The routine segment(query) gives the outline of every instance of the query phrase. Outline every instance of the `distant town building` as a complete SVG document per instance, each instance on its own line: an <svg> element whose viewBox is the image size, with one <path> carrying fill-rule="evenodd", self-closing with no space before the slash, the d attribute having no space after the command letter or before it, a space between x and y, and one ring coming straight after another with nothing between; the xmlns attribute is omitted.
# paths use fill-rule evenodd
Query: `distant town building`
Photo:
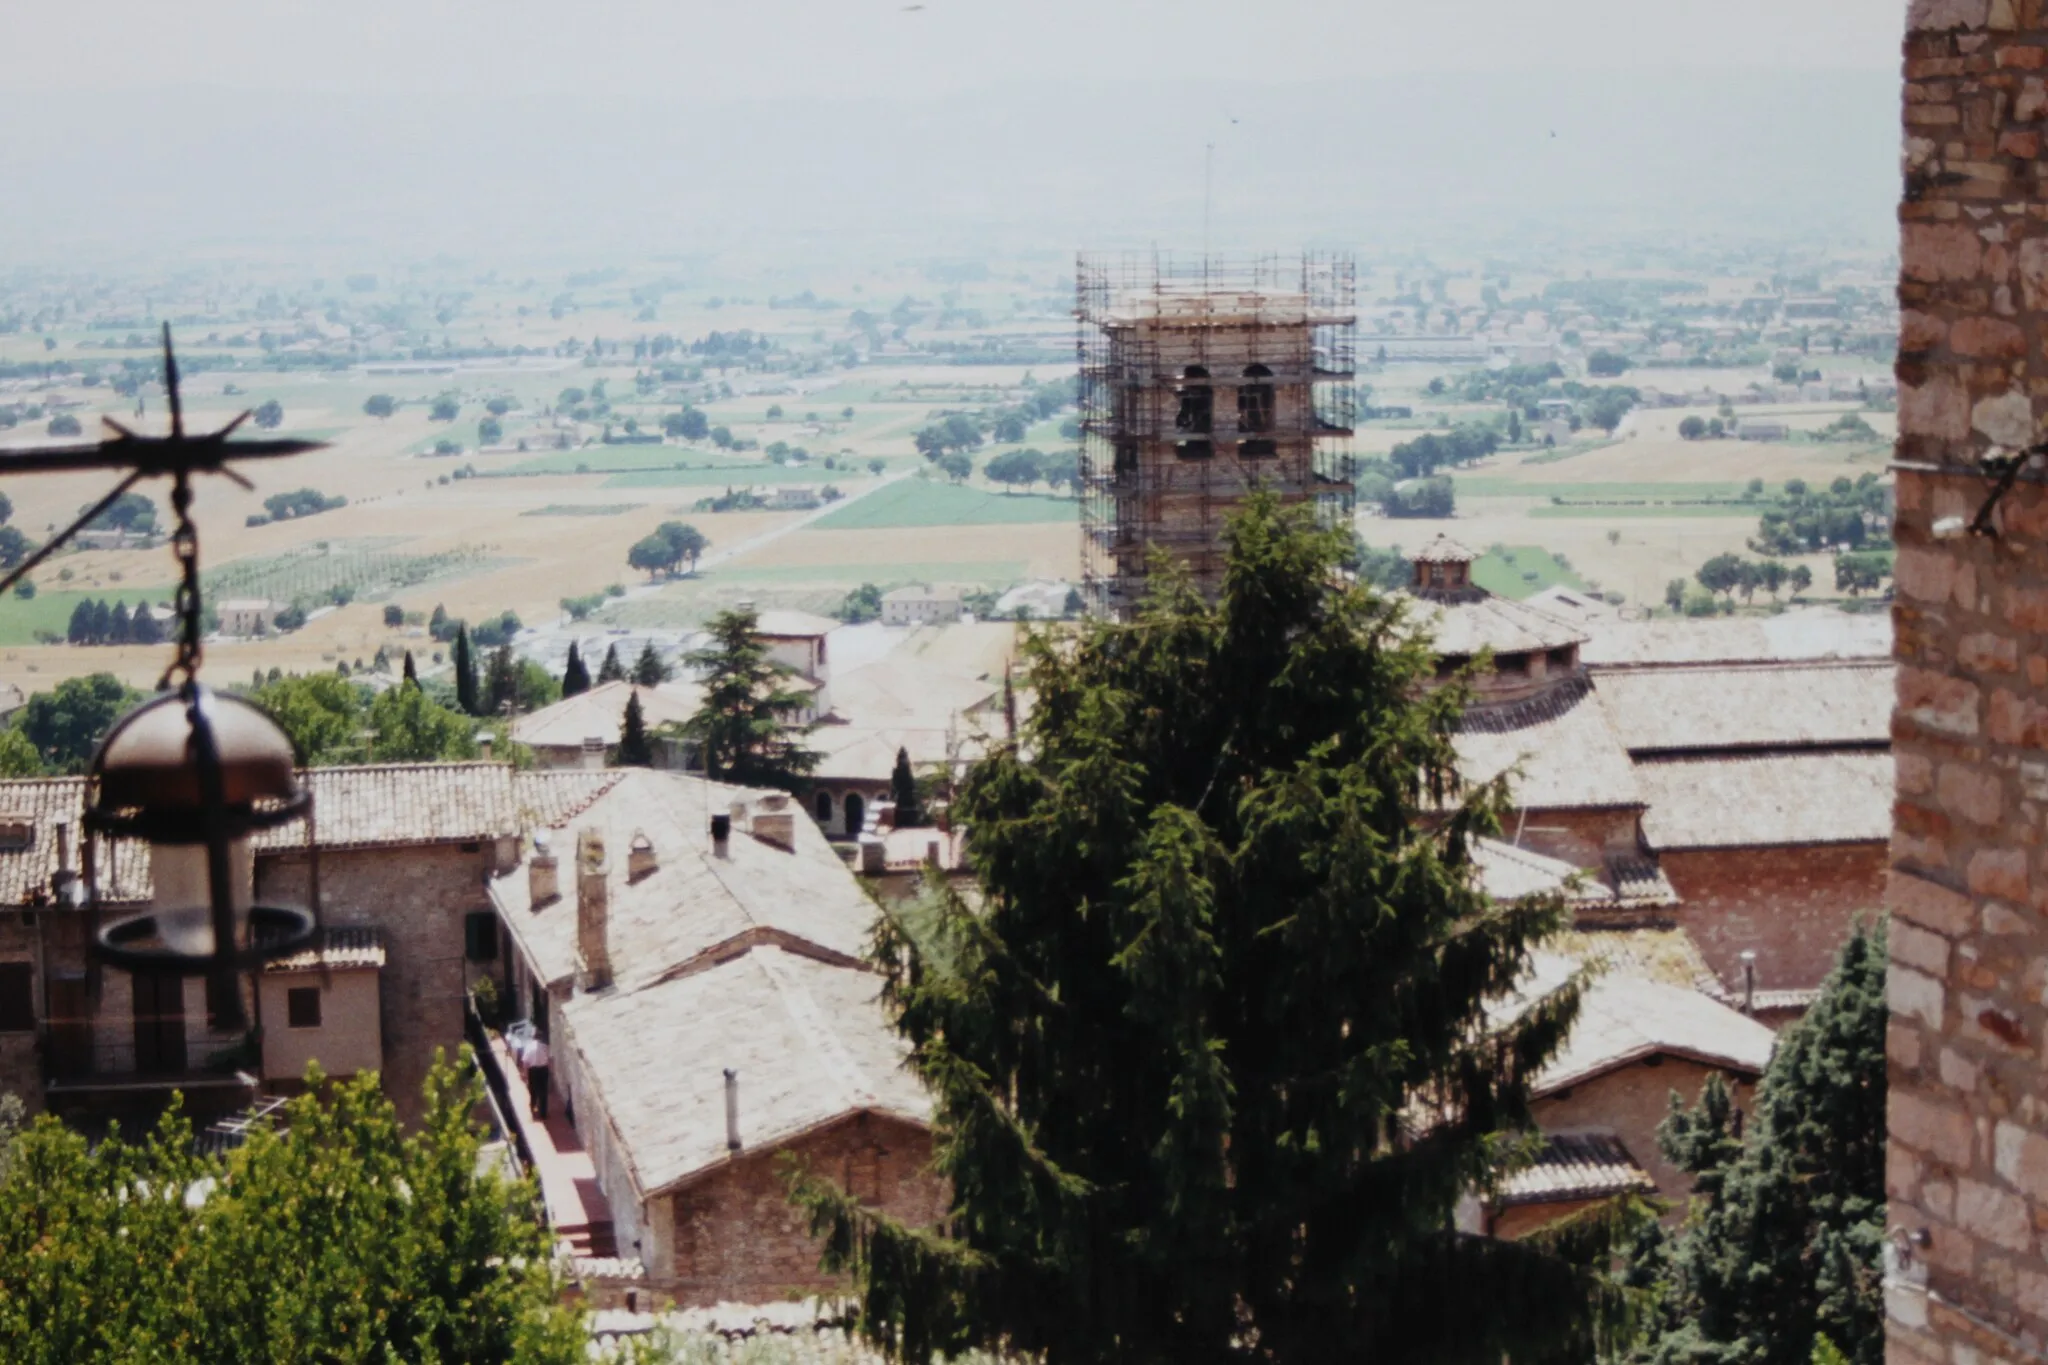
<svg viewBox="0 0 2048 1365"><path fill-rule="evenodd" d="M881 619L884 625L899 626L950 623L958 620L962 613L962 600L958 589L913 585L895 589L883 595Z"/></svg>
<svg viewBox="0 0 2048 1365"><path fill-rule="evenodd" d="M1741 440L1763 442L1782 442L1789 438L1790 428L1785 422L1773 419L1746 418L1737 423L1735 435Z"/></svg>
<svg viewBox="0 0 2048 1365"><path fill-rule="evenodd" d="M821 504L817 487L809 484L784 484L771 489L768 501L771 510L804 510L816 508Z"/></svg>
<svg viewBox="0 0 2048 1365"><path fill-rule="evenodd" d="M220 631L227 636L252 636L269 630L282 606L267 599L251 598L236 598L223 600L216 608Z"/></svg>
<svg viewBox="0 0 2048 1365"><path fill-rule="evenodd" d="M512 739L531 749L540 768L604 769L619 741L629 700L639 698L643 721L653 741L658 768L684 769L698 767L694 746L658 732L664 726L680 726L693 718L702 707L702 689L694 683L669 683L649 688L622 680L612 680L518 718L511 728Z"/></svg>

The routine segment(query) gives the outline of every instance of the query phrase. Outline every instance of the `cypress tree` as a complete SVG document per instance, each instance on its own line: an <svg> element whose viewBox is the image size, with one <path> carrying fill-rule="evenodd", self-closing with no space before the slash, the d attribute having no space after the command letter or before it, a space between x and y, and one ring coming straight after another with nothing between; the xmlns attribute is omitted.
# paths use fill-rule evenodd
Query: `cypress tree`
<svg viewBox="0 0 2048 1365"><path fill-rule="evenodd" d="M597 680L600 683L625 680L626 674L618 658L615 643L608 646L606 654L601 664Z"/></svg>
<svg viewBox="0 0 2048 1365"><path fill-rule="evenodd" d="M672 671L655 650L651 640L646 643L633 668L632 681L640 686L653 687L670 680Z"/></svg>
<svg viewBox="0 0 2048 1365"><path fill-rule="evenodd" d="M1785 1031L1755 1097L1753 1117L1732 1155L1726 1087L1708 1089L1693 1112L1676 1114L1659 1133L1666 1150L1697 1161L1702 1175L1695 1191L1706 1199L1672 1247L1670 1279L1662 1315L1667 1330L1646 1354L1658 1362L1744 1361L1765 1365L1808 1365L1822 1336L1856 1365L1878 1365L1884 1355L1880 1260L1885 1214L1886 1071L1885 935L1881 927L1859 926L1841 952L1817 1002L1802 1021Z"/></svg>
<svg viewBox="0 0 2048 1365"><path fill-rule="evenodd" d="M457 701L461 711L473 716L479 714L478 683L467 630L465 625L458 629L452 655Z"/></svg>
<svg viewBox="0 0 2048 1365"><path fill-rule="evenodd" d="M873 958L914 1068L932 1094L933 1147L953 1198L939 1229L909 1229L813 1172L792 1179L826 1244L826 1265L852 1274L863 1331L905 1359L991 1346L1054 1362L1374 1362L1378 1365L1500 1365L1591 1356L1616 1318L1616 1290L1547 1247L1456 1232L1459 1198L1499 1173L1505 1135L1533 1128L1527 1082L1556 1053L1578 1009L1575 980L1508 1019L1488 1008L1526 974L1532 948L1564 922L1554 896L1496 905L1475 884L1473 839L1498 829L1507 794L1499 781L1460 786L1452 741L1463 699L1457 686L1431 691L1432 655L1397 600L1338 581L1344 541L1262 493L1229 525L1222 601L1208 604L1168 559L1155 560L1152 592L1132 622L1085 621L1071 636L1026 645L1034 708L1020 735L971 770L957 803L979 892L971 901L937 884L912 909L883 908Z"/></svg>
<svg viewBox="0 0 2048 1365"><path fill-rule="evenodd" d="M116 602L110 615L108 630L108 644L125 644L130 642L132 633L129 611L126 602Z"/></svg>
<svg viewBox="0 0 2048 1365"><path fill-rule="evenodd" d="M507 704L517 707L519 676L510 645L506 644L498 647L491 655L486 672L484 689L487 714L502 715Z"/></svg>
<svg viewBox="0 0 2048 1365"><path fill-rule="evenodd" d="M895 825L900 828L921 827L927 822L920 804L916 781L906 749L900 747L891 777L892 798L895 804Z"/></svg>
<svg viewBox="0 0 2048 1365"><path fill-rule="evenodd" d="M590 688L591 680L576 643L572 641L569 648L565 670L562 680L562 695L565 699L581 694Z"/></svg>
<svg viewBox="0 0 2048 1365"><path fill-rule="evenodd" d="M163 638L163 628L148 605L138 602L131 617L130 626L130 638L133 643L148 645L161 643Z"/></svg>
<svg viewBox="0 0 2048 1365"><path fill-rule="evenodd" d="M68 623L67 642L74 645L84 645L92 642L92 613L90 600L81 599L75 606Z"/></svg>
<svg viewBox="0 0 2048 1365"><path fill-rule="evenodd" d="M91 643L104 644L110 642L112 614L107 602L102 599L93 601L91 611Z"/></svg>
<svg viewBox="0 0 2048 1365"><path fill-rule="evenodd" d="M758 615L750 609L721 612L706 624L712 643L688 656L690 663L705 672L703 704L684 729L686 734L700 743L707 777L740 785L799 790L820 756L800 743L804 728L791 725L788 719L808 702L807 694L787 687L789 670L773 661L757 633Z"/></svg>
<svg viewBox="0 0 2048 1365"><path fill-rule="evenodd" d="M615 761L618 766L652 767L654 762L653 748L646 730L643 712L636 691L630 693L623 720Z"/></svg>
<svg viewBox="0 0 2048 1365"><path fill-rule="evenodd" d="M402 671L403 682L418 685L418 680L415 661L411 651L407 649L404 655Z"/></svg>

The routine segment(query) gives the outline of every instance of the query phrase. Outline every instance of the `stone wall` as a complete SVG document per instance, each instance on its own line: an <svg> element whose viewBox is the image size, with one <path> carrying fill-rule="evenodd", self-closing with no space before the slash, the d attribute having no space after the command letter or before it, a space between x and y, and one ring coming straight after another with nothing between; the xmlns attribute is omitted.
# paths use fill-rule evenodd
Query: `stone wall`
<svg viewBox="0 0 2048 1365"><path fill-rule="evenodd" d="M322 852L320 860L322 919L328 927L365 926L381 930L387 955L380 988L384 1088L408 1123L418 1115L421 1087L437 1047L453 1057L463 1040L463 1006L470 969L465 960L464 916L491 909L483 886L491 845L468 843ZM302 855L261 858L257 867L258 899L304 905L306 867Z"/></svg>
<svg viewBox="0 0 2048 1365"><path fill-rule="evenodd" d="M930 1135L920 1127L875 1115L859 1114L784 1148L749 1153L662 1201L669 1206L670 1237L655 1239L648 1268L658 1287L682 1306L703 1306L721 1301L759 1303L830 1290L838 1283L818 1270L819 1243L809 1235L806 1216L789 1202L779 1160L782 1151L794 1152L863 1200L915 1225L932 1225L947 1205L945 1185L930 1169Z"/></svg>
<svg viewBox="0 0 2048 1365"><path fill-rule="evenodd" d="M1713 974L1731 990L1743 985L1741 952L1756 952L1759 991L1817 987L1828 973L1857 916L1872 916L1883 907L1888 850L1882 843L1784 848L1753 848L1664 852L1658 861L1682 902L1674 918L1696 943Z"/></svg>
<svg viewBox="0 0 2048 1365"><path fill-rule="evenodd" d="M1894 727L1898 787L1891 890L1890 1215L1886 1279L1890 1361L1976 1365L2035 1358L2048 1348L2048 1109L2041 1065L2048 1035L2048 870L2040 840L2048 793L2048 494L2031 478L2013 489L1987 538L1962 531L1994 490L1979 463L1992 447L2019 448L2038 440L2048 383L2048 219L2039 160L2048 112L2048 4L2041 0L1914 0L1905 45L1897 582L1898 699Z"/></svg>

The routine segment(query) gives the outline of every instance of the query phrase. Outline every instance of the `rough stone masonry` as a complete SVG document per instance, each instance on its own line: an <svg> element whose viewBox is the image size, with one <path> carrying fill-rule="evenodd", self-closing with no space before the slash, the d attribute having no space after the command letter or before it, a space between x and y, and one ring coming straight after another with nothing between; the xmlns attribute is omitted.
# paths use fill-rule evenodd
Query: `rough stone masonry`
<svg viewBox="0 0 2048 1365"><path fill-rule="evenodd" d="M1896 627L1899 670L1894 732L1898 791L1891 858L1890 1213L1885 1261L1889 1361L1968 1365L2038 1359L2048 1347L2048 984L2048 639L2048 486L2031 472L2003 499L1988 537L1965 529L1996 488L1985 461L2041 440L2048 401L2048 196L2042 138L2048 131L2048 0L1913 0L1905 40Z"/></svg>

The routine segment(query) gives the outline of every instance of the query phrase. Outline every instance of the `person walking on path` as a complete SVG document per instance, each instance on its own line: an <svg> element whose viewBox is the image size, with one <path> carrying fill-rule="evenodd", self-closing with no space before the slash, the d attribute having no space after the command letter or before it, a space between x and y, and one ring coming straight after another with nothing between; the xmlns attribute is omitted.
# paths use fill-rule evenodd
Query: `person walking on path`
<svg viewBox="0 0 2048 1365"><path fill-rule="evenodd" d="M548 1096L550 1076L551 1056L545 1039L536 1032L523 1048L520 1059L526 1074L531 1112L544 1121L548 1114Z"/></svg>

